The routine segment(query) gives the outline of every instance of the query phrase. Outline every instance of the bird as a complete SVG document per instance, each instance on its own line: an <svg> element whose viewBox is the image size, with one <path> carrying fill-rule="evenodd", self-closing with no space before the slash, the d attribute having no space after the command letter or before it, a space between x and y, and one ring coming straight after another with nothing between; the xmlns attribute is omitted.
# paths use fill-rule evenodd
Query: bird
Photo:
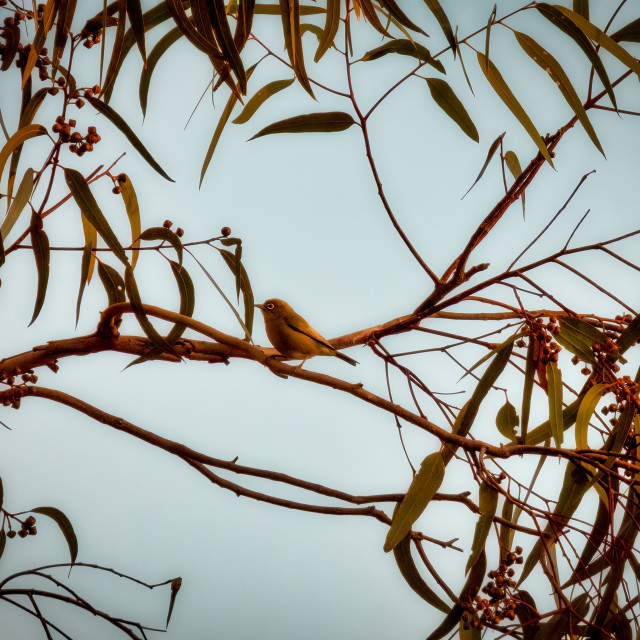
<svg viewBox="0 0 640 640"><path fill-rule="evenodd" d="M264 318L266 333L273 346L286 358L303 361L295 368L300 369L306 360L317 355L334 356L354 366L359 362L338 351L286 302L280 299L273 298L254 306L261 310Z"/></svg>

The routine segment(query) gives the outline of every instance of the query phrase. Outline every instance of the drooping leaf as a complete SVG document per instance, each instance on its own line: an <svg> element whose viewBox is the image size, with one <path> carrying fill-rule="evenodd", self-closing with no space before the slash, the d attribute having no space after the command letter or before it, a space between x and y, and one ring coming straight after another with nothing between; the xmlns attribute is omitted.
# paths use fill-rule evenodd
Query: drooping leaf
<svg viewBox="0 0 640 640"><path fill-rule="evenodd" d="M135 37L144 64L146 67L146 53L144 29L144 24L140 0L127 0L126 10L131 26L132 31Z"/></svg>
<svg viewBox="0 0 640 640"><path fill-rule="evenodd" d="M115 126L122 132L132 145L140 154L152 168L168 181L174 182L164 171L160 165L155 160L124 119L107 104L96 98L92 97L87 97L88 101Z"/></svg>
<svg viewBox="0 0 640 640"><path fill-rule="evenodd" d="M164 227L153 227L146 230L140 234L139 239L147 241L155 241L168 242L176 252L180 266L182 263L182 252L183 254L182 243L177 234L169 229Z"/></svg>
<svg viewBox="0 0 640 640"><path fill-rule="evenodd" d="M540 627L537 621L541 618L537 612L537 607L535 601L527 591L519 590L516 594L515 600L516 606L515 612L520 622L523 634L524 640L534 640Z"/></svg>
<svg viewBox="0 0 640 640"><path fill-rule="evenodd" d="M139 253L137 249L140 245L139 237L141 232L141 226L140 211L136 193L131 180L129 176L125 174L120 174L117 178L121 191L121 195L125 206L131 230L132 252L131 266L134 269L138 259Z"/></svg>
<svg viewBox="0 0 640 640"><path fill-rule="evenodd" d="M429 587L420 574L411 555L411 539L408 534L405 538L394 547L393 552L395 560L400 571L405 580L414 591L424 600L432 606L446 614L450 609L442 599Z"/></svg>
<svg viewBox="0 0 640 640"><path fill-rule="evenodd" d="M514 31L515 36L522 49L544 70L545 70L558 88L580 122L593 143L600 152L605 155L599 140L593 128L581 101L570 80L561 65L552 55L526 34Z"/></svg>
<svg viewBox="0 0 640 640"><path fill-rule="evenodd" d="M601 397L607 391L607 385L602 383L592 385L583 398L578 411L576 421L576 432L575 436L576 444L576 448L581 449L588 449L588 440L587 436L589 423L594 412Z"/></svg>
<svg viewBox="0 0 640 640"><path fill-rule="evenodd" d="M47 131L46 128L38 124L30 124L21 128L9 138L0 151L0 179L1 177L6 163L13 151L20 147L26 140L43 135L47 135Z"/></svg>
<svg viewBox="0 0 640 640"><path fill-rule="evenodd" d="M30 167L25 173L21 181L14 199L10 206L4 221L0 227L0 240L5 240L18 219L21 213L27 204L33 190L35 173Z"/></svg>
<svg viewBox="0 0 640 640"><path fill-rule="evenodd" d="M480 515L476 524L470 555L465 568L465 575L472 568L479 559L480 555L484 551L487 538L492 526L497 507L499 495L495 488L484 482L480 485L479 498L479 505Z"/></svg>
<svg viewBox="0 0 640 640"><path fill-rule="evenodd" d="M109 62L102 88L102 93L109 91L113 85L124 60L124 53L123 48L126 26L127 0L116 0L118 14L116 32ZM103 36L102 43L102 51L104 54L105 40ZM102 63L101 61L100 72L102 78Z"/></svg>
<svg viewBox="0 0 640 640"><path fill-rule="evenodd" d="M31 48L23 72L22 85L23 89L30 77L41 50L45 43L47 35L53 24L60 0L48 0L44 8L41 21L39 21Z"/></svg>
<svg viewBox="0 0 640 640"><path fill-rule="evenodd" d="M237 258L237 254L232 253L226 250L219 251L227 265L234 274L236 281L236 287L242 291L243 297L245 316L244 324L250 338L252 332L254 313L254 297L248 275L244 267Z"/></svg>
<svg viewBox="0 0 640 640"><path fill-rule="evenodd" d="M251 34L252 27L256 4L256 0L240 0L238 4L236 27L233 38L235 46L239 52L243 49Z"/></svg>
<svg viewBox="0 0 640 640"><path fill-rule="evenodd" d="M442 73L446 73L444 66L440 61L432 57L428 49L417 42L406 39L395 39L385 43L380 46L365 53L360 61L371 61L392 53L412 57L417 59L430 65Z"/></svg>
<svg viewBox="0 0 640 640"><path fill-rule="evenodd" d="M314 59L316 63L320 60L333 43L340 23L340 0L327 0L327 9L324 27Z"/></svg>
<svg viewBox="0 0 640 640"><path fill-rule="evenodd" d="M115 269L105 263L99 262L98 265L98 275L107 293L108 299L108 306L118 303L126 301L125 286L123 279Z"/></svg>
<svg viewBox="0 0 640 640"><path fill-rule="evenodd" d="M573 22L554 6L544 3L538 3L534 6L544 17L574 40L582 50L589 60L590 64L594 67L604 87L607 92L614 107L616 107L616 101L612 86L607 74L606 70L601 60L591 42L577 26Z"/></svg>
<svg viewBox="0 0 640 640"><path fill-rule="evenodd" d="M508 400L499 410L496 417L496 425L500 433L511 441L516 441L516 436L515 427L519 426L519 419L515 408Z"/></svg>
<svg viewBox="0 0 640 640"><path fill-rule="evenodd" d="M549 419L552 434L556 447L561 447L563 440L562 398L562 382L560 370L555 362L549 362L546 367L548 383Z"/></svg>
<svg viewBox="0 0 640 640"><path fill-rule="evenodd" d="M525 373L523 385L523 393L521 414L522 418L521 425L521 439L523 443L527 443L528 428L530 413L531 400L535 375L537 359L537 351L539 347L537 341L530 337L528 343L527 353L526 358Z"/></svg>
<svg viewBox="0 0 640 640"><path fill-rule="evenodd" d="M522 169L518 158L515 152L509 150L505 152L504 157L505 163L510 172L516 181L522 173ZM523 211L523 219L525 214L525 193L523 192L521 196L522 205Z"/></svg>
<svg viewBox="0 0 640 640"><path fill-rule="evenodd" d="M568 18L591 40L595 42L607 51L636 74L640 80L640 63L629 53L609 36L578 13L560 5L554 5L554 7Z"/></svg>
<svg viewBox="0 0 640 640"><path fill-rule="evenodd" d="M171 591L170 602L167 616L166 625L168 626L172 613L175 602L178 592L181 589L182 579L179 577L172 580L170 587Z"/></svg>
<svg viewBox="0 0 640 640"><path fill-rule="evenodd" d="M479 134L474 124L464 106L457 97L449 85L444 80L437 78L426 78L431 95L436 103L462 130L467 135L473 140L479 142Z"/></svg>
<svg viewBox="0 0 640 640"><path fill-rule="evenodd" d="M96 261L92 251L95 247L90 241L85 246L83 251L81 264L80 281L79 289L76 306L76 328L78 323L81 304L86 283L89 279L89 272L92 261Z"/></svg>
<svg viewBox="0 0 640 640"><path fill-rule="evenodd" d="M423 512L441 485L445 472L445 465L440 452L435 452L425 457L418 472L414 477L402 501L394 514L383 548L386 553L393 550L407 535L415 522Z"/></svg>
<svg viewBox="0 0 640 640"><path fill-rule="evenodd" d="M287 51L291 65L300 84L307 92L311 97L315 99L308 76L307 76L304 63L304 56L302 42L302 36L300 28L300 17L299 4L298 0L280 0L281 16L285 47Z"/></svg>
<svg viewBox="0 0 640 640"><path fill-rule="evenodd" d="M323 113L313 113L296 116L279 121L264 128L250 139L251 140L267 135L279 133L337 132L345 130L356 123L351 115L343 112L325 112Z"/></svg>
<svg viewBox="0 0 640 640"><path fill-rule="evenodd" d="M55 65L59 62L65 49L67 40L70 30L76 7L77 0L61 0L58 9L56 24L56 28L52 61Z"/></svg>
<svg viewBox="0 0 640 640"><path fill-rule="evenodd" d="M148 57L147 64L143 69L141 74L139 86L139 99L141 108L144 116L146 115L147 101L150 83L153 72L162 55L176 42L184 35L179 28L175 27L161 38L152 50Z"/></svg>
<svg viewBox="0 0 640 640"><path fill-rule="evenodd" d="M146 336L150 339L154 346L162 350L177 356L171 344L161 335L157 331L149 319L143 307L142 302L132 269L128 264L125 268L125 275L124 279L125 289L137 320Z"/></svg>
<svg viewBox="0 0 640 640"><path fill-rule="evenodd" d="M379 4L388 11L389 15L400 24L407 28L422 34L428 37L428 35L423 30L410 20L395 1L396 0L379 0Z"/></svg>
<svg viewBox="0 0 640 640"><path fill-rule="evenodd" d="M60 529L64 536L68 546L72 563L75 563L78 552L78 542L72 524L66 515L58 509L53 507L43 506L31 510L31 512L46 516L54 520Z"/></svg>
<svg viewBox="0 0 640 640"><path fill-rule="evenodd" d="M480 66L492 87L496 93L521 124L530 136L543 156L553 169L554 166L550 154L543 140L528 115L522 107L496 67L490 59L486 58L482 53L477 52L478 61Z"/></svg>
<svg viewBox="0 0 640 640"><path fill-rule="evenodd" d="M482 586L487 567L486 554L482 551L478 560L474 565L469 573L466 581L458 598L459 602L465 602L472 601L480 590ZM444 620L427 638L427 640L439 640L451 632L459 622L465 610L462 604L456 603L451 609Z"/></svg>
<svg viewBox="0 0 640 640"><path fill-rule="evenodd" d="M486 68L484 70L485 74L489 71L488 64L490 56L490 39L491 31L497 12L497 6L495 3L491 12L487 23L485 37L485 53L484 55Z"/></svg>
<svg viewBox="0 0 640 640"><path fill-rule="evenodd" d="M367 21L380 33L385 37L392 37L383 25L377 15L375 6L371 0L358 0L358 5L362 10Z"/></svg>
<svg viewBox="0 0 640 640"><path fill-rule="evenodd" d="M92 194L88 185L85 179L79 171L72 169L64 168L65 178L70 191L84 216L93 226L117 258L126 266L128 262L125 252L117 237L109 225L105 217Z"/></svg>
<svg viewBox="0 0 640 640"><path fill-rule="evenodd" d="M211 141L206 154L201 171L199 185L201 187L204 177L218 143L223 130L232 112L234 107L238 100L238 97L233 91L229 97L224 109L219 119ZM247 70L247 79L249 79L257 65L257 63Z"/></svg>
<svg viewBox="0 0 640 640"><path fill-rule="evenodd" d="M468 194L482 177L492 158L495 153L500 146L502 140L506 134L506 132L504 132L494 140L489 148L485 161L478 175L473 183L466 193L464 194L463 198Z"/></svg>
<svg viewBox="0 0 640 640"><path fill-rule="evenodd" d="M450 22L439 1L440 0L424 0L426 4L438 22L448 42L452 49L455 59L456 52L458 48L457 44Z"/></svg>
<svg viewBox="0 0 640 640"><path fill-rule="evenodd" d="M49 268L50 254L49 241L46 233L42 227L42 219L34 212L31 219L31 231L30 235L35 259L38 278L36 298L33 314L29 326L35 321L41 310L45 299L49 275Z"/></svg>
<svg viewBox="0 0 640 640"><path fill-rule="evenodd" d="M265 101L280 91L288 87L294 82L294 78L274 81L269 83L257 91L247 103L242 111L232 122L235 124L242 124L248 121Z"/></svg>

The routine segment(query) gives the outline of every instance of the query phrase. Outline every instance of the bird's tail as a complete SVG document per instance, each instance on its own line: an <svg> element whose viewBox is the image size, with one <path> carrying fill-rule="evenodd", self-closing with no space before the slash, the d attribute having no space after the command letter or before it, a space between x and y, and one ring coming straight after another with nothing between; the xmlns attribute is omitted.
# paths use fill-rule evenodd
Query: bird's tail
<svg viewBox="0 0 640 640"><path fill-rule="evenodd" d="M348 363L353 366L355 366L360 363L355 360L338 351L336 351L335 355L340 359Z"/></svg>

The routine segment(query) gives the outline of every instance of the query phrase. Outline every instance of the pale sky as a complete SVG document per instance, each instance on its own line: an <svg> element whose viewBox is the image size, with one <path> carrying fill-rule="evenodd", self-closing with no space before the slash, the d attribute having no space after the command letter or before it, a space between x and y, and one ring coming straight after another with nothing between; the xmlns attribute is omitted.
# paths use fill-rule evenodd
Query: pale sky
<svg viewBox="0 0 640 640"><path fill-rule="evenodd" d="M81 544L78 560L105 565L151 583L179 576L184 579L165 638L284 639L423 639L443 616L429 607L406 585L391 555L381 551L387 528L371 518L337 517L290 511L242 498L214 486L177 458L48 401L26 398L19 412L2 408L1 472L7 510L18 511L41 505L57 506L70 517ZM185 131L184 127L211 75L209 60L181 39L155 69L144 124L137 98L141 59L133 49L118 79L111 104L127 120L175 183L162 180L109 124L88 106L76 114L80 128L95 125L103 139L83 162L63 160L86 173L128 151L115 170L129 174L141 204L143 230L169 219L185 230L185 242L216 236L224 225L243 241L243 258L257 302L275 296L286 300L328 339L410 313L431 292L431 284L395 233L378 198L357 126L342 133L268 136L247 142L261 128L281 118L314 111L351 110L343 99L317 90L317 104L296 84L274 97L245 125L227 125L200 190L200 166L228 94L206 95ZM124 370L132 357L107 353L61 360L58 374L38 370L39 384L63 390L135 424L219 458L278 471L357 494L404 492L412 479L392 416L345 395L295 379L282 380L255 362L234 361L229 365L147 363ZM461 199L482 166L491 142L505 130L505 149L514 149L524 167L536 153L531 139L490 89L470 48L462 50L475 95L471 94L458 63L445 53L446 79L465 105L481 136L476 145L433 103L424 80L412 79L393 94L369 122L374 156L389 202L408 236L434 271L442 272L464 245L468 236L504 192L497 157L468 197ZM560 248L587 208L592 212L574 239L580 245L632 231L637 224L637 118L592 110L588 113L607 154L605 161L578 125L557 148L556 171L545 165L526 195L526 218L516 203L495 230L495 237L474 254L473 263L490 262L493 274L504 270L563 204L584 174L595 169L550 233L524 260L528 262ZM42 314L30 328L37 276L30 251L12 253L2 269L0 358L52 341L92 333L107 299L97 276L86 290L77 330L75 312L81 253L53 253L48 294ZM492 29L492 57L542 134L555 131L572 117L569 108L546 75L524 55L506 27ZM157 628L164 626L170 591L165 587L152 592L79 567L69 583L100 608ZM446 540L457 537L464 553L427 546L428 552L456 592L461 586L475 521L462 506L433 503L418 522L424 534ZM68 559L66 543L54 524L39 516L37 537L9 541L1 563L2 574ZM589 70L582 54L533 10L507 22L542 42L564 65L584 100ZM304 366L352 381L386 398L385 365L364 346L346 351L361 364L354 369L336 359L316 358ZM620 313L618 306L563 270L544 269L538 280L578 312ZM365 109L412 66L412 58L390 57L353 66L356 92ZM230 334L242 335L231 312L191 259L184 262L196 285L196 318ZM144 301L177 310L177 294L166 262L146 253L135 268ZM436 391L469 391L472 382L444 355L434 352L403 359ZM637 284L610 261L585 256L577 265L638 309ZM52 246L82 246L79 210L71 203L44 223ZM493 2L442 2L460 38L486 24ZM342 91L347 87L341 55L329 51L320 70L312 64L315 36L306 34L308 75ZM131 238L123 205L104 180L93 191L124 245ZM39 623L4 603L0 614L11 638L43 638ZM15 131L17 72L0 75L0 107L8 128ZM415 466L440 445L435 438L405 425L405 443ZM86 614L64 622L71 637L121 638ZM197 255L231 298L235 295L233 278L216 251L199 249ZM484 404L473 433L499 443L493 418L505 395L497 393ZM422 40L434 53L446 47L443 33L421 2L410 13L432 36ZM281 497L332 505L296 490L227 474L229 479ZM383 341L392 353L443 345L429 336L411 334ZM250 95L270 80L292 77L285 67L269 61L250 78ZM257 16L255 27L284 56L277 17ZM447 474L445 491L478 490L464 465ZM19 170L40 166L47 145L37 139L24 148ZM616 91L619 105L630 110L638 102L637 79L629 78ZM431 320L427 326L478 335L496 327L478 323L473 329ZM498 386L513 389L513 404L520 405L519 377L507 371ZM78 76L99 64L99 46L84 55ZM396 375L393 399L410 404L408 392ZM469 366L485 353L473 346L460 353ZM37 120L49 128L58 113L53 103ZM268 345L259 314L253 336L256 344ZM562 467L548 462L549 487L562 475ZM618 28L636 17L626 6L613 26ZM603 53L612 80L623 68ZM167 28L162 26L148 34L147 52ZM55 621L67 618L66 611L56 605L47 609ZM628 258L635 256L636 239L618 248ZM546 419L543 395L531 425ZM130 317L123 323L123 333L142 333ZM591 19L600 25L607 21L598 2ZM514 2L497 2L498 17L513 9ZM445 426L441 415L426 403L429 418ZM361 45L361 53L380 44L375 35ZM249 45L246 60L256 61L260 47ZM484 50L484 34L472 42ZM535 591L535 576L523 586ZM584 505L587 518L596 501Z"/></svg>

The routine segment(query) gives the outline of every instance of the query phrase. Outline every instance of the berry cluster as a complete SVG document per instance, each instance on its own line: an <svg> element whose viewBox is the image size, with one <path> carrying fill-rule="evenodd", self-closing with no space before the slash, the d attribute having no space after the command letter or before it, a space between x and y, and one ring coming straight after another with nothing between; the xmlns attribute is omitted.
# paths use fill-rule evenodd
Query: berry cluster
<svg viewBox="0 0 640 640"><path fill-rule="evenodd" d="M70 119L67 123L63 116L58 116L55 123L52 127L52 131L59 134L60 138L60 142L69 144L69 151L81 157L84 153L93 151L94 145L98 143L101 139L94 126L90 126L86 135L84 136L78 131L71 131L76 125L76 120Z"/></svg>
<svg viewBox="0 0 640 640"><path fill-rule="evenodd" d="M537 358L540 365L545 366L550 362L557 362L561 347L553 340L552 336L558 332L557 318L550 316L548 322L544 323L543 319L539 317L526 324L525 331L537 344L537 348ZM521 339L515 343L517 347L525 347L527 343Z"/></svg>
<svg viewBox="0 0 640 640"><path fill-rule="evenodd" d="M6 407L10 406L11 408L18 409L20 408L21 399L25 391L20 386L30 383L34 385L38 380L32 369L22 374L20 370L16 370L12 375L4 375L0 374L0 381L10 386L10 388L0 392L0 404ZM16 387L16 376L20 375L22 381L22 385Z"/></svg>
<svg viewBox="0 0 640 640"><path fill-rule="evenodd" d="M515 573L511 565L523 563L522 548L518 546L514 552L508 552L497 570L488 572L488 576L491 580L483 587L482 592L489 597L476 596L473 601L465 603L465 613L463 617L463 625L465 630L473 628L480 630L487 625L496 625L506 619L511 621L515 619L515 612L518 600L515 590L516 582L512 579Z"/></svg>
<svg viewBox="0 0 640 640"><path fill-rule="evenodd" d="M29 535L37 535L37 528L35 527L36 519L33 515L29 515L25 520L21 522L21 528L17 531L11 528L6 534L8 538L12 539L17 535L23 539ZM16 517L15 519L19 521Z"/></svg>

